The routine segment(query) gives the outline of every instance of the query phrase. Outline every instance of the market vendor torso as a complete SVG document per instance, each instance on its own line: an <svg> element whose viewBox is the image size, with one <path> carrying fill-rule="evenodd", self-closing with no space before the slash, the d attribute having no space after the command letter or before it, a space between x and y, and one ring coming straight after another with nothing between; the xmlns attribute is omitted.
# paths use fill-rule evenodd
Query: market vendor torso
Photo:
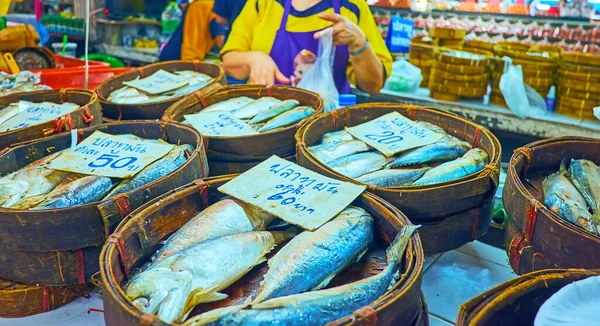
<svg viewBox="0 0 600 326"><path fill-rule="evenodd" d="M314 33L330 26L331 22L326 21L318 17L318 13L338 13L358 24L360 17L360 8L351 0L323 0L304 11L299 11L294 8L291 0L278 0L274 1L258 1L254 3L250 2L246 6L254 6L256 11L244 10L236 22L232 33L223 51L234 50L240 45L234 42L249 42L250 51L258 51L270 54L280 70L287 77L298 76L303 59L302 50L307 50L318 56L319 40L314 40ZM350 89L348 77L352 70L349 61L348 47L344 46L336 46L334 65L334 78L337 89L342 93L348 93ZM246 35L236 34L235 29L245 27L244 19L255 20L249 15L256 15L260 16L252 27L254 36L249 40Z"/></svg>

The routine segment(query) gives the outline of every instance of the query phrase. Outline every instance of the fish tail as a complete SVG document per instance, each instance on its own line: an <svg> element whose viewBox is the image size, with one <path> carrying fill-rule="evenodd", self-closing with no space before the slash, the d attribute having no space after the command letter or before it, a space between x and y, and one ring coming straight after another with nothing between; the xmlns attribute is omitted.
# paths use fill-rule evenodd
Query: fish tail
<svg viewBox="0 0 600 326"><path fill-rule="evenodd" d="M421 226L419 225L417 226L407 226L402 228L386 252L387 259L388 265L397 264L399 263L403 256L403 254L413 233Z"/></svg>
<svg viewBox="0 0 600 326"><path fill-rule="evenodd" d="M230 315L239 311L247 307L249 304L243 304L241 305L231 306L212 310L202 314L195 316L189 320L185 322L182 326L197 326L210 324L218 321L225 316Z"/></svg>

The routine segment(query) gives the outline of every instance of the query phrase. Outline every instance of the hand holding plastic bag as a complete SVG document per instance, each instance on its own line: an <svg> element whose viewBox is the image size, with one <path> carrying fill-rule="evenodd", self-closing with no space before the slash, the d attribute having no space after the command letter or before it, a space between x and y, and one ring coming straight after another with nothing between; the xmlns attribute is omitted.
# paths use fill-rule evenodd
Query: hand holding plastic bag
<svg viewBox="0 0 600 326"><path fill-rule="evenodd" d="M505 61L505 66L504 73L500 80L500 89L504 97L506 103L512 112L520 118L534 117L546 113L546 104L543 98L532 88L524 83L523 73L521 66L514 66L511 59L508 57L501 58Z"/></svg>
<svg viewBox="0 0 600 326"><path fill-rule="evenodd" d="M321 34L319 45L319 54L316 61L302 77L297 87L317 93L323 99L325 106L325 112L336 110L339 106L338 100L339 96L333 77L333 69L335 49L332 42L332 29L326 29Z"/></svg>

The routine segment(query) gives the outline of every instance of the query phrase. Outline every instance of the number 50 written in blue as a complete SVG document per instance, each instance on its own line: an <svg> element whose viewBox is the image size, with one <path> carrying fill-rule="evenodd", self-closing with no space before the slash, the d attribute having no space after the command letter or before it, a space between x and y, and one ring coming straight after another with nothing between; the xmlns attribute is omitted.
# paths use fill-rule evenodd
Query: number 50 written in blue
<svg viewBox="0 0 600 326"><path fill-rule="evenodd" d="M114 169L120 169L124 168L129 167L128 170L134 170L138 167L131 165L138 160L136 157L125 157L121 158L117 155L103 154L94 161L88 164L89 167L94 168L103 168L108 166Z"/></svg>

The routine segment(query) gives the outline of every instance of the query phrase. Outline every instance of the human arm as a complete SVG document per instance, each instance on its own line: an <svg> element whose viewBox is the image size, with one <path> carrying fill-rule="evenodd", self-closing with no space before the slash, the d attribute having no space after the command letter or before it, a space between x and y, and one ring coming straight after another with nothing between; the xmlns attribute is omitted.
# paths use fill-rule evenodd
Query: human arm
<svg viewBox="0 0 600 326"><path fill-rule="evenodd" d="M228 19L231 15L231 5L229 4L229 0L215 0L213 8L213 11L216 15L216 19L217 23L222 24L220 25L227 26L228 24Z"/></svg>

